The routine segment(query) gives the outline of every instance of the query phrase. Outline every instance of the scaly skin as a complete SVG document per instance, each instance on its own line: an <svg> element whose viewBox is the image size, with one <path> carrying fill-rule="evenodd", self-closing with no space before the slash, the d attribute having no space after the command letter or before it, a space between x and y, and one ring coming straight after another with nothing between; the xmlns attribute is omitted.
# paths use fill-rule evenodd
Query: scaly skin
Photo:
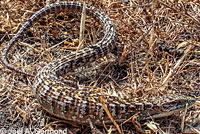
<svg viewBox="0 0 200 134"><path fill-rule="evenodd" d="M104 89L87 87L75 86L62 82L59 78L65 75L66 73L71 71L90 62L90 63L104 56L113 50L115 46L116 34L116 30L115 26L108 16L91 6L87 5L86 10L87 14L95 18L103 27L105 34L102 40L98 42L75 53L72 53L68 55L55 60L48 64L43 68L39 71L35 78L33 91L36 97L43 108L50 113L56 116L78 124L88 124L88 119L91 119L94 124L98 125L102 125L102 123L111 123L111 122L103 108L100 100L100 96L103 100L115 121L122 122L126 120L136 113L140 112L140 119L144 120L149 118L150 115L154 118L159 118L164 116L168 116L172 114L177 111L179 111L185 107L187 103L190 105L194 104L195 100L193 98L180 95L173 95L171 94L160 97L159 96L148 100L137 98L133 98L131 91L125 95L121 92L116 92L116 94L111 94ZM25 30L31 26L35 22L40 18L45 15L56 12L65 11L81 12L83 5L82 3L72 2L61 2L59 3L52 4L43 8L34 14L22 27L15 36L11 39L6 48L2 54L2 60L5 65L9 68L18 72L30 75L30 74L22 71L17 68L9 63L6 57L9 50Z"/></svg>

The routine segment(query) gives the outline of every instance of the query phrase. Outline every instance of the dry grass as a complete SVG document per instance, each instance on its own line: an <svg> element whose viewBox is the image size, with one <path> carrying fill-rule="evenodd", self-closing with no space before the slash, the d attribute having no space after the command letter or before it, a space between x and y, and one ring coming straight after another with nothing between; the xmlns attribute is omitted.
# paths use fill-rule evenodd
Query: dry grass
<svg viewBox="0 0 200 134"><path fill-rule="evenodd" d="M168 0L154 0L150 2L147 0L142 1L134 0L129 0L128 4L121 0L109 1L111 0L100 1L85 1L86 3L94 6L104 11L113 20L117 27L118 35L118 39L117 43L118 49L115 53L97 61L87 67L76 70L69 78L79 82L82 84L100 86L105 89L134 90L136 96L148 97L158 95L174 93L189 95L194 97L198 97L200 93L200 63L199 59L200 35L200 0ZM28 72L35 74L37 73L37 69L42 67L56 58L66 54L78 47L77 41L79 38L80 15L61 13L59 14L52 14L42 18L27 31L11 50L8 57L12 64ZM67 125L65 121L57 119L43 111L32 93L33 78L22 75L8 69L4 65L0 64L0 82L0 128L13 129L18 129L27 128L30 130L38 129L42 130L67 129L69 133L90 133L89 127ZM30 16L47 4L55 1L34 0L36 1L24 0L16 0L8 1L2 0L0 6L0 40L1 44L0 49L3 50L7 43L27 20ZM181 131L189 131L198 132L196 128L200 127L200 110L198 104L185 112L173 116L160 119L141 122L138 126L142 128L144 133L180 133ZM85 46L100 40L103 35L102 28L96 21L87 16L85 24ZM157 45L161 40L174 48L186 45L190 45L193 49L186 55L184 59L180 60L178 55L159 50ZM134 133L137 131L132 124L126 124L119 128L125 133ZM108 127L99 129L107 133L117 133L116 128L111 129Z"/></svg>

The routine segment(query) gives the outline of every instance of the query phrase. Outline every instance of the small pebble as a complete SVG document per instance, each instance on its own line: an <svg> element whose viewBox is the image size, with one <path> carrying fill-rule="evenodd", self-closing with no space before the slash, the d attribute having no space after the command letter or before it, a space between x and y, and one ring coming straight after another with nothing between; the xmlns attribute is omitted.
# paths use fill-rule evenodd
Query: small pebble
<svg viewBox="0 0 200 134"><path fill-rule="evenodd" d="M123 2L127 4L129 1L130 0L123 0Z"/></svg>

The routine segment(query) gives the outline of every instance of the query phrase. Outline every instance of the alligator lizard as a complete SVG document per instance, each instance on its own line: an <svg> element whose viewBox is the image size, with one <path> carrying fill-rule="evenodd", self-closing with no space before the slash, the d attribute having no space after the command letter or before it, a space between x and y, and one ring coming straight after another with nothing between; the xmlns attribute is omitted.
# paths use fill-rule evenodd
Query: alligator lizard
<svg viewBox="0 0 200 134"><path fill-rule="evenodd" d="M116 28L114 24L109 17L102 12L91 6L86 5L86 13L91 16L95 18L103 27L105 34L101 41L98 42L78 51L78 52L70 54L54 60L38 71L37 75L35 77L34 82L33 91L36 97L43 108L51 114L75 123L82 124L88 124L88 119L91 119L94 124L99 125L103 123L111 123L111 121L107 115L101 103L100 98L101 97L111 114L115 121L122 122L129 118L136 113L140 113L140 119L148 119L149 117L153 117L158 118L164 116L168 116L181 109L185 108L186 104L192 105L196 101L192 98L181 95L170 94L162 96L158 96L147 100L140 98L134 98L131 92L130 92L125 95L121 92L117 92L114 94L109 93L105 90L96 87L92 88L91 87L73 86L60 80L60 77L64 76L66 73L86 64L86 63L90 63L104 56L113 50L115 46L116 37ZM45 7L38 11L31 17L28 20L21 28L18 32L9 42L2 54L2 60L5 65L9 68L18 72L30 75L30 74L22 71L17 68L9 63L6 57L8 52L15 42L19 39L23 32L31 26L40 18L51 13L57 13L62 11L66 11L81 12L83 5L82 3L72 2L61 2L45 6Z"/></svg>

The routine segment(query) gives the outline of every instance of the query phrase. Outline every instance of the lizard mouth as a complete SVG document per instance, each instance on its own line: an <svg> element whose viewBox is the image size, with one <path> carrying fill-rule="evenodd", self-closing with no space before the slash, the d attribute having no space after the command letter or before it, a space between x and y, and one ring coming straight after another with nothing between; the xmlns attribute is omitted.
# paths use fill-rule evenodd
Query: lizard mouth
<svg viewBox="0 0 200 134"><path fill-rule="evenodd" d="M167 104L163 105L163 110L164 108L163 112L164 110L168 111L179 110L180 108L180 110L185 108L187 106L185 105L192 106L194 103L195 105L196 100L194 99L190 99L192 100L182 100L181 102L181 100L177 102L174 102L174 104Z"/></svg>
<svg viewBox="0 0 200 134"><path fill-rule="evenodd" d="M186 105L188 105L188 108L192 106L194 103L195 105L196 100L195 99L191 99L189 100L181 100L173 102L164 104L156 110L154 109L153 111L153 109L148 111L145 113L143 113L143 115L141 119L141 120L145 120L152 119L161 118L173 115L173 114L178 112L186 108Z"/></svg>

